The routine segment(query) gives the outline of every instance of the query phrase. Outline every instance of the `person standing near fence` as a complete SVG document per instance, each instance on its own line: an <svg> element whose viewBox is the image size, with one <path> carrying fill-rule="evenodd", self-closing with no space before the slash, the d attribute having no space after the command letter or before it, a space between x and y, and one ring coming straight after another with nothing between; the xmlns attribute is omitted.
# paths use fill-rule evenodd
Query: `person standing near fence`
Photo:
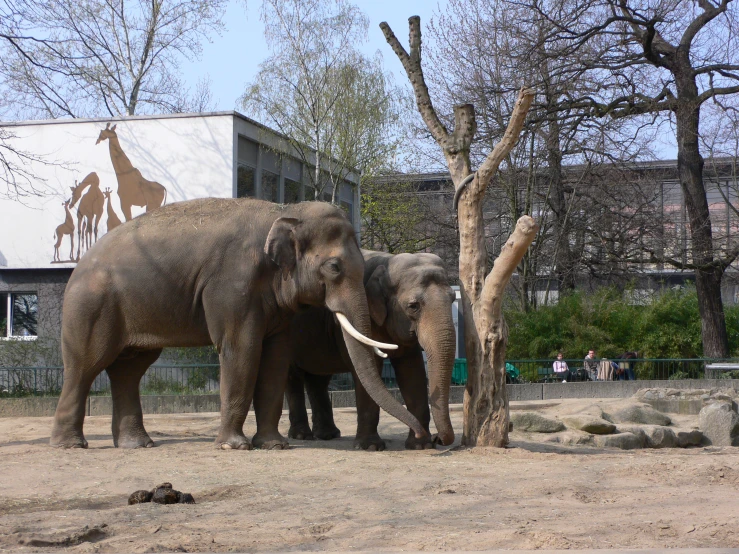
<svg viewBox="0 0 739 554"><path fill-rule="evenodd" d="M569 369L567 363L563 359L563 353L559 352L556 359L553 364L553 370L557 378L563 379L562 382L566 382L569 377Z"/></svg>

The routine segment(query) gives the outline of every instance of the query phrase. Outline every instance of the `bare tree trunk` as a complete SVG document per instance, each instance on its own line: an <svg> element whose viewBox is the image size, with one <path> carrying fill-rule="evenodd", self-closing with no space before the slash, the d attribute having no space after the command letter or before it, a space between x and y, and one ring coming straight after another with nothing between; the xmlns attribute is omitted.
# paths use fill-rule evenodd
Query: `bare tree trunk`
<svg viewBox="0 0 739 554"><path fill-rule="evenodd" d="M721 293L721 284L724 268L720 261L715 259L710 214L703 178L704 161L699 150L699 108L697 88L692 77L682 82L678 77L677 81L680 100L676 113L676 134L678 146L678 172L688 216L691 233L691 252L695 268L696 289L699 300L699 312L701 317L703 348L704 356L711 358L727 357L729 353L727 332Z"/></svg>
<svg viewBox="0 0 739 554"><path fill-rule="evenodd" d="M539 230L533 220L527 216L520 218L515 230L498 257L491 273L487 275L487 254L482 207L486 188L504 158L510 153L518 138L534 95L533 90L521 89L506 133L474 175L464 191L459 190L462 183L471 173L470 146L476 130L474 107L468 103L454 107L455 129L450 134L439 119L432 105L421 66L421 38L420 17L409 18L410 53L406 52L386 22L380 24L387 41L402 63L414 90L418 109L432 135L443 152L459 197L458 213L460 240L459 268L465 323L465 342L467 351L468 381L465 397L463 444L471 446L478 445L505 446L508 442L508 402L505 384L505 351L507 340L507 328L501 312L503 293L515 269Z"/></svg>

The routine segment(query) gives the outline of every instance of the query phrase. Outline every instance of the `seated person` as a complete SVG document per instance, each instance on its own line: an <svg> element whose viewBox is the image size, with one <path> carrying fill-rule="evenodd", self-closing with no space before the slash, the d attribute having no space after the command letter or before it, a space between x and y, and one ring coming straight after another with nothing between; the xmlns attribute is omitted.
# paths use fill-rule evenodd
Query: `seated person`
<svg viewBox="0 0 739 554"><path fill-rule="evenodd" d="M556 362L555 360L553 364L553 368L555 375L558 379L562 379L562 382L566 382L569 377L569 369L567 363L563 360L563 356L562 352L558 352Z"/></svg>
<svg viewBox="0 0 739 554"><path fill-rule="evenodd" d="M615 372L616 377L615 378L619 380L636 380L632 362L629 360L636 359L638 356L636 352L625 352L616 358L618 361L618 367Z"/></svg>
<svg viewBox="0 0 739 554"><path fill-rule="evenodd" d="M596 381L598 378L599 361L595 355L595 351L591 349L588 353L584 360L584 367L592 381Z"/></svg>

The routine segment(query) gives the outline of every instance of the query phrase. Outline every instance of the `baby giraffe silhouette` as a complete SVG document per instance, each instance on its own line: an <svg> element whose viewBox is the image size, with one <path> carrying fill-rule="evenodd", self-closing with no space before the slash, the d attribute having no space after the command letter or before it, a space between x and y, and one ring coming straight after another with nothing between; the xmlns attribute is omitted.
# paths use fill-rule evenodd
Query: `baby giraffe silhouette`
<svg viewBox="0 0 739 554"><path fill-rule="evenodd" d="M65 234L70 236L70 254L69 259L73 261L74 245L74 233L75 227L71 213L69 209L71 200L67 200L62 203L65 209L66 215L65 222L57 226L54 236L56 239L56 243L54 247L54 256L53 261L60 261L59 249Z"/></svg>
<svg viewBox="0 0 739 554"><path fill-rule="evenodd" d="M112 191L110 188L106 188L103 192L104 197L107 201L107 231L110 231L120 225L121 221L115 212L112 205L110 196Z"/></svg>

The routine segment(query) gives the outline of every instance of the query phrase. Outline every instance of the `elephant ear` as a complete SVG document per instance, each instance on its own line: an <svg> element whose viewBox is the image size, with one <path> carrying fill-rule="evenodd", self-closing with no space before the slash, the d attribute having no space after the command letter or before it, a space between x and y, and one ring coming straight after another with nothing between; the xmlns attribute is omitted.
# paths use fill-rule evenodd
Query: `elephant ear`
<svg viewBox="0 0 739 554"><path fill-rule="evenodd" d="M365 285L365 287L370 315L373 322L379 326L383 325L387 316L387 291L389 284L389 280L386 267L380 264L374 271Z"/></svg>
<svg viewBox="0 0 739 554"><path fill-rule="evenodd" d="M271 260L279 266L283 274L283 278L286 279L290 276L296 265L297 261L297 240L295 234L295 228L300 220L293 218L279 218L272 225L265 243L264 252L268 255Z"/></svg>

